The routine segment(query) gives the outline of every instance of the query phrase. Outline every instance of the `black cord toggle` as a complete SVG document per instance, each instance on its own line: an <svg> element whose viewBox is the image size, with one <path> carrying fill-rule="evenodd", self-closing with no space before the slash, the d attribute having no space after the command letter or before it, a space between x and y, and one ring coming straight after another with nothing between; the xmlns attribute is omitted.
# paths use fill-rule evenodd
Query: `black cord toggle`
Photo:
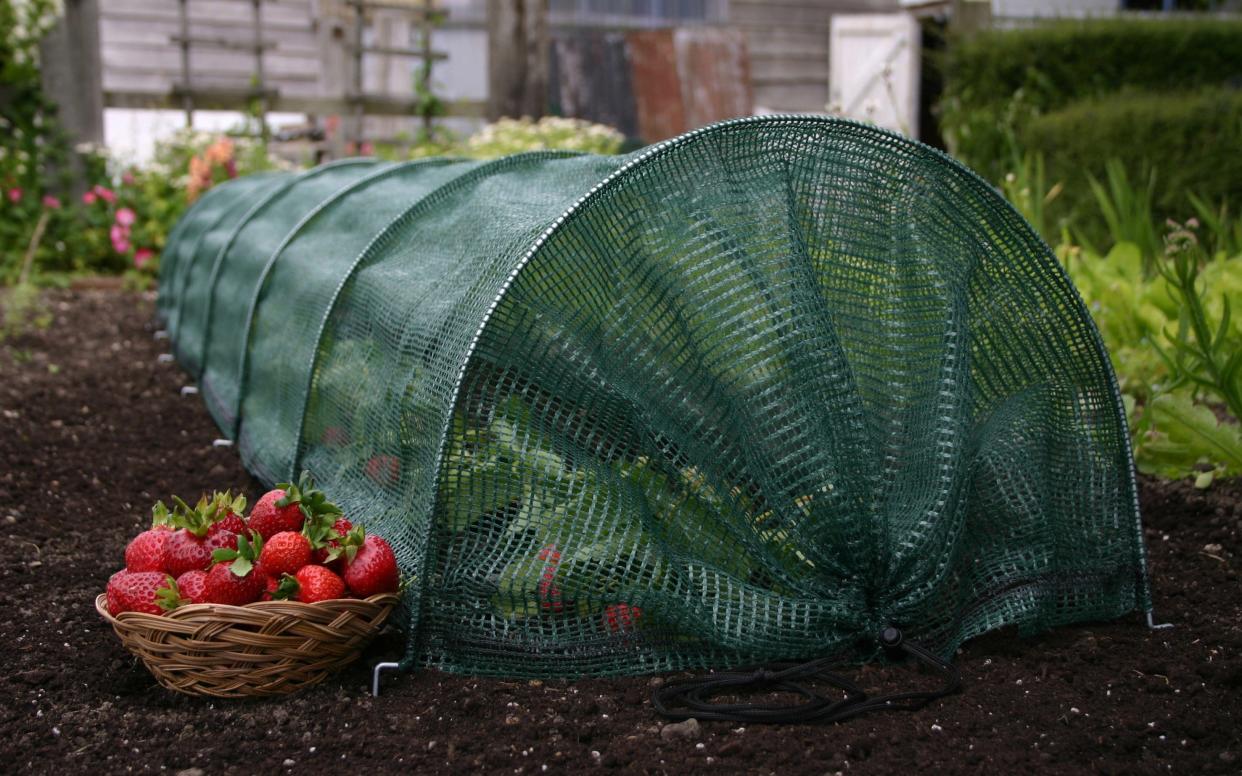
<svg viewBox="0 0 1242 776"><path fill-rule="evenodd" d="M801 663L781 663L754 668L748 672L724 672L667 683L652 694L652 705L658 713L671 719L721 720L751 723L791 723L821 721L840 721L873 711L892 709L918 710L932 701L961 691L961 677L957 668L922 646L906 640L900 629L890 625L881 631L877 639L890 658L911 657L941 676L944 684L936 690L900 693L871 697L851 680L829 671L830 659L819 659ZM724 694L739 694L755 690L793 693L805 702L788 705L771 705L755 703L716 703L712 698ZM843 692L845 697L828 697L806 685L812 681L826 684Z"/></svg>

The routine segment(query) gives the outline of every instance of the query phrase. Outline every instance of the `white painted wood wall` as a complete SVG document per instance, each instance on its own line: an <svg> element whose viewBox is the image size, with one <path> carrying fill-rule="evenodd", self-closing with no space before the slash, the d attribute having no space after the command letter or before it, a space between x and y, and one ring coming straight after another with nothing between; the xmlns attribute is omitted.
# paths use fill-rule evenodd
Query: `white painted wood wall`
<svg viewBox="0 0 1242 776"><path fill-rule="evenodd" d="M917 20L909 13L839 15L833 16L831 28L828 111L868 122L917 138L918 134L921 30Z"/></svg>

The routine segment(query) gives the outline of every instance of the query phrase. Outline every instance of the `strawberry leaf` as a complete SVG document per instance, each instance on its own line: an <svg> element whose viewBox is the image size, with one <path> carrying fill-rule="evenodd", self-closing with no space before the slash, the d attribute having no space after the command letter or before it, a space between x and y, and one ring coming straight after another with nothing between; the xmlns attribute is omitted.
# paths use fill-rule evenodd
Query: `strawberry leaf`
<svg viewBox="0 0 1242 776"><path fill-rule="evenodd" d="M214 563L218 563L232 561L239 557L238 551L228 548L218 548L213 551L211 556Z"/></svg>
<svg viewBox="0 0 1242 776"><path fill-rule="evenodd" d="M161 501L156 502L152 509L152 528L163 526L172 527L172 517L166 505Z"/></svg>
<svg viewBox="0 0 1242 776"><path fill-rule="evenodd" d="M181 606L191 603L188 599L182 597L175 579L170 575L166 575L165 584L157 590L156 597L156 603L163 611L172 611Z"/></svg>
<svg viewBox="0 0 1242 776"><path fill-rule="evenodd" d="M277 586L271 593L273 599L278 600L290 600L294 598L300 590L300 585L295 577L287 573L283 574Z"/></svg>
<svg viewBox="0 0 1242 776"><path fill-rule="evenodd" d="M214 520L215 508L204 494L193 508L179 497L173 495L174 508L171 516L170 523L174 527L183 529L200 538L204 537Z"/></svg>
<svg viewBox="0 0 1242 776"><path fill-rule="evenodd" d="M232 561L229 567L230 571L236 576L241 577L247 577L253 569L253 562L244 557L240 557ZM245 539L239 539L239 543Z"/></svg>
<svg viewBox="0 0 1242 776"><path fill-rule="evenodd" d="M344 554L347 563L352 563L359 549L363 546L365 539L365 529L360 525L353 527L340 541L336 557Z"/></svg>
<svg viewBox="0 0 1242 776"><path fill-rule="evenodd" d="M245 577L252 571L261 552L263 543L262 536L257 532L252 532L249 538L243 534L238 536L237 543L237 549L222 548L214 550L212 554L213 562L230 562L229 568L232 573L239 577Z"/></svg>
<svg viewBox="0 0 1242 776"><path fill-rule="evenodd" d="M334 514L321 514L308 516L305 522L301 533L309 542L313 549L321 549L329 546L332 542L341 539L341 534L334 528L335 520Z"/></svg>

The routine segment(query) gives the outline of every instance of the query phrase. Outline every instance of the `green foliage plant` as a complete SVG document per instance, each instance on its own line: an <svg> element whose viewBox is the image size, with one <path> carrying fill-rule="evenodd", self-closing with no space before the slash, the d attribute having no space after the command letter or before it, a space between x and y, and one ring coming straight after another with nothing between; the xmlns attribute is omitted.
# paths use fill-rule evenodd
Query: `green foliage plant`
<svg viewBox="0 0 1242 776"><path fill-rule="evenodd" d="M1219 476L1242 476L1242 432L1238 424L1242 393L1242 327L1234 312L1235 300L1242 299L1242 255L1219 252L1210 257L1202 250L1201 226L1194 219L1183 225L1173 225L1160 254L1144 256L1137 244L1119 241L1104 257L1063 242L1058 252L1088 306L1109 349L1130 414L1137 466L1143 472L1171 478L1192 477L1204 488Z"/></svg>

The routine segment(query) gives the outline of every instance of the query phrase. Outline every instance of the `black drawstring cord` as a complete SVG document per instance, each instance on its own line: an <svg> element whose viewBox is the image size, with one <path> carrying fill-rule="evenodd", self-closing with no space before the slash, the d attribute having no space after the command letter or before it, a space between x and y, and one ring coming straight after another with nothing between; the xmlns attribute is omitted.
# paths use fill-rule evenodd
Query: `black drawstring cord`
<svg viewBox="0 0 1242 776"><path fill-rule="evenodd" d="M961 691L961 677L957 668L920 645L905 641L897 627L887 627L880 633L879 640L891 657L908 655L940 675L944 681L943 687L929 691L898 693L871 698L855 683L828 670L831 664L830 659L819 659L803 663L780 663L747 672L727 672L672 682L657 689L652 695L652 705L659 714L672 719L721 720L750 723L787 723L839 721L873 711L890 709L916 710L935 700ZM711 698L718 695L745 691L780 692L793 693L805 699L804 703L780 706L750 703L712 703ZM808 680L825 683L845 692L845 698L828 698L803 684Z"/></svg>

